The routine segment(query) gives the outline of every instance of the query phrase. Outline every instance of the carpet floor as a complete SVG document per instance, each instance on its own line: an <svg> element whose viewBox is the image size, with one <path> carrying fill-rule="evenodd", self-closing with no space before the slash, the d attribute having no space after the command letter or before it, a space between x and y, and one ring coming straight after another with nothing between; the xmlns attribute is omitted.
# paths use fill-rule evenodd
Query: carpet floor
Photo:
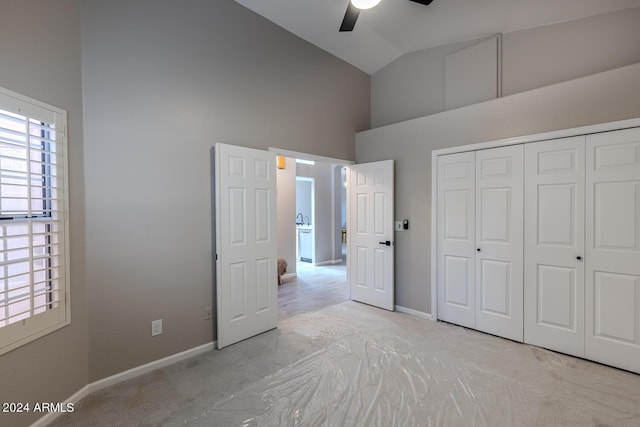
<svg viewBox="0 0 640 427"><path fill-rule="evenodd" d="M220 350L214 350L97 392L83 399L72 413L61 416L51 425L58 426L183 426L575 426L640 426L640 375L545 350L444 323L428 321L404 314L389 312L349 301L311 313L305 313L279 321L279 328Z"/></svg>

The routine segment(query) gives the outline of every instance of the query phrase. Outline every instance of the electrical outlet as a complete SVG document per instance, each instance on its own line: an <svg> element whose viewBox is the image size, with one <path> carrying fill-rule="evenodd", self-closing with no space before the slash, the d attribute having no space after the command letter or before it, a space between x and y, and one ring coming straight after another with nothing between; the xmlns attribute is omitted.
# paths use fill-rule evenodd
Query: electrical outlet
<svg viewBox="0 0 640 427"><path fill-rule="evenodd" d="M212 316L212 307L206 307L205 310L205 320L211 320Z"/></svg>
<svg viewBox="0 0 640 427"><path fill-rule="evenodd" d="M397 231L403 231L403 225L402 221L395 221L394 224L394 230Z"/></svg>
<svg viewBox="0 0 640 427"><path fill-rule="evenodd" d="M162 334L162 319L158 319L160 320L155 320L151 322L151 336L156 336Z"/></svg>

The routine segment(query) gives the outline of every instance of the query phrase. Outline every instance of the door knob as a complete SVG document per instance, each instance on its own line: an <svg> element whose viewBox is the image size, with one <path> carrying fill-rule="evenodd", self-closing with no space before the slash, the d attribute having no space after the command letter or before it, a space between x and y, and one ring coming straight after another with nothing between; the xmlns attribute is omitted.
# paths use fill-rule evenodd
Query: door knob
<svg viewBox="0 0 640 427"><path fill-rule="evenodd" d="M481 249L479 248L477 248L477 252L481 252Z"/></svg>
<svg viewBox="0 0 640 427"><path fill-rule="evenodd" d="M388 246L391 246L391 241L387 240L388 241L382 241L378 243L384 245Z"/></svg>
<svg viewBox="0 0 640 427"><path fill-rule="evenodd" d="M577 256L576 258L579 262L580 260L581 262L582 258L581 256Z"/></svg>

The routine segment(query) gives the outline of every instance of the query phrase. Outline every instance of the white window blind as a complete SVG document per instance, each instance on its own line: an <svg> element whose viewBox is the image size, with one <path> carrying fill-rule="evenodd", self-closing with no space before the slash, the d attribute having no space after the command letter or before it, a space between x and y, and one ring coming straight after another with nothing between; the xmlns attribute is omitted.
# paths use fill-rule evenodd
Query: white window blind
<svg viewBox="0 0 640 427"><path fill-rule="evenodd" d="M69 323L67 256L65 169L66 151L66 112L0 88L0 354L4 353Z"/></svg>

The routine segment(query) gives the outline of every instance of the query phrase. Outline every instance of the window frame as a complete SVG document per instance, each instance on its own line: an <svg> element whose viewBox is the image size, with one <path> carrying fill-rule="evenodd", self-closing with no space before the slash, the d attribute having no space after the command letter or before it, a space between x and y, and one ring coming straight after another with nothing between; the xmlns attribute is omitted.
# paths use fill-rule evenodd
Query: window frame
<svg viewBox="0 0 640 427"><path fill-rule="evenodd" d="M55 124L56 142L56 187L59 218L54 220L51 210L51 195L43 195L43 211L41 215L5 217L0 220L0 225L11 222L46 222L49 218L48 229L56 220L63 230L56 232L59 242L58 262L62 277L58 279L59 302L55 308L51 306L42 314L37 314L8 325L0 327L0 355L4 354L71 324L70 273L69 205L67 111L4 88L0 86L0 109L40 121ZM48 280L52 280L51 271L52 255L45 258L48 264ZM52 163L42 158L42 168L50 168ZM51 192L51 185L43 185L43 191ZM50 180L50 173L43 173L43 179ZM31 242L34 235L31 229L28 235ZM50 156L53 154L43 151L42 156ZM51 230L46 235L45 239L51 239ZM49 240L46 247L51 248ZM29 248L33 248L33 244L29 243Z"/></svg>

